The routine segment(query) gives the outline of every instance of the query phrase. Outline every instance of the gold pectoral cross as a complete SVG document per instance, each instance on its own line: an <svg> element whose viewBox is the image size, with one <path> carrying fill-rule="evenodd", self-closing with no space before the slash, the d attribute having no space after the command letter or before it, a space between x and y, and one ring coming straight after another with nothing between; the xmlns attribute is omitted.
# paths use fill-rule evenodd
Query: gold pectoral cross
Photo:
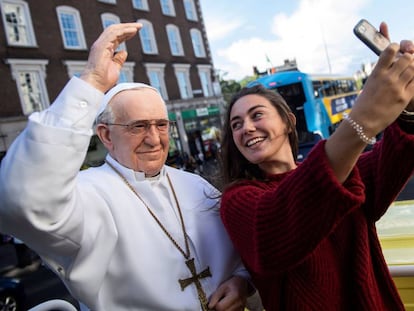
<svg viewBox="0 0 414 311"><path fill-rule="evenodd" d="M194 258L193 258L191 259L190 259L185 262L192 275L190 278L184 279L179 279L179 281L182 291L189 285L193 283L195 284L200 302L203 311L208 311L208 301L205 293L200 282L200 279L213 276L212 275L208 266L206 269L199 273L197 273L194 262Z"/></svg>

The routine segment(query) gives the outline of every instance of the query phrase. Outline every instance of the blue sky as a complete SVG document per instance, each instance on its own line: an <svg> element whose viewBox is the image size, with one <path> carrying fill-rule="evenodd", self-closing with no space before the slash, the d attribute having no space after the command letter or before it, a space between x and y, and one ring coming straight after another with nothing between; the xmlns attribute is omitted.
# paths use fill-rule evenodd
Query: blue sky
<svg viewBox="0 0 414 311"><path fill-rule="evenodd" d="M352 74L359 70L362 64L376 61L377 56L354 36L353 27L361 18L365 18L378 28L381 21L386 21L389 27L392 41L398 42L402 39L414 39L414 0L363 0L349 1L327 0L215 0L200 0L214 65L226 79L241 79L252 74L252 68L255 64L262 71L271 64L275 66L282 65L285 59L296 59L300 70L310 73ZM268 55L270 64L266 59Z"/></svg>

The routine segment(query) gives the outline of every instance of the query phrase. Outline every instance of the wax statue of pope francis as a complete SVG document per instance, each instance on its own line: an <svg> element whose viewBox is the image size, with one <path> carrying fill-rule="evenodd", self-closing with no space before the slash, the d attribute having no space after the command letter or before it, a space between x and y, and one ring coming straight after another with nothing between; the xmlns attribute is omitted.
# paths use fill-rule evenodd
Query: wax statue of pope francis
<svg viewBox="0 0 414 311"><path fill-rule="evenodd" d="M134 36L142 25L137 23L125 23L107 27L91 48L87 66L80 78L73 77L48 109L31 115L26 128L14 142L1 163L0 202L0 230L22 239L30 247L56 272L85 310L207 310L211 308L218 310L243 310L249 287L249 277L225 231L218 214L219 194L215 188L199 176L164 165L168 151L168 116L166 106L159 93L152 87L139 83L120 84L112 88L119 76L119 70L126 58L126 52L114 52L118 44ZM85 157L97 115L99 115L96 131L108 151L105 163L99 167L79 171Z"/></svg>

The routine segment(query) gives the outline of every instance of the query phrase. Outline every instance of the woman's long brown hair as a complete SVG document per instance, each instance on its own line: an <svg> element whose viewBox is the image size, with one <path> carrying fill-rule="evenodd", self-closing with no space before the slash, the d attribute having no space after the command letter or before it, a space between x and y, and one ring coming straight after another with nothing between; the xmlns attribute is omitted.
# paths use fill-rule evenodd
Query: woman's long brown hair
<svg viewBox="0 0 414 311"><path fill-rule="evenodd" d="M250 163L240 152L237 148L234 142L230 122L230 114L233 106L237 100L247 95L255 94L266 98L275 107L284 123L287 125L288 135L289 141L294 159L296 160L298 155L298 135L296 129L295 124L289 116L292 111L291 110L282 96L275 91L266 88L261 85L256 85L251 87L245 87L233 96L229 104L227 111L221 147L222 176L225 187L226 186L234 182L245 179L262 179L266 176L258 166L259 165Z"/></svg>

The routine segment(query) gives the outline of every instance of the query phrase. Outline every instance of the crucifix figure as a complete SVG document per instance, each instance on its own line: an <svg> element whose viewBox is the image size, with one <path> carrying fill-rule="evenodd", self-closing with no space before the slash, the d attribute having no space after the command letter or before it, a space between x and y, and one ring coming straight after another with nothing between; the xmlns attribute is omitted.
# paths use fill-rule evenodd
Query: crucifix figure
<svg viewBox="0 0 414 311"><path fill-rule="evenodd" d="M194 262L194 258L193 258L191 259L190 259L185 262L192 275L190 278L184 279L179 279L179 281L182 291L189 285L193 283L195 284L200 302L203 311L208 311L208 301L205 293L200 282L200 279L212 276L209 267L206 268L206 269L199 273L197 273Z"/></svg>

